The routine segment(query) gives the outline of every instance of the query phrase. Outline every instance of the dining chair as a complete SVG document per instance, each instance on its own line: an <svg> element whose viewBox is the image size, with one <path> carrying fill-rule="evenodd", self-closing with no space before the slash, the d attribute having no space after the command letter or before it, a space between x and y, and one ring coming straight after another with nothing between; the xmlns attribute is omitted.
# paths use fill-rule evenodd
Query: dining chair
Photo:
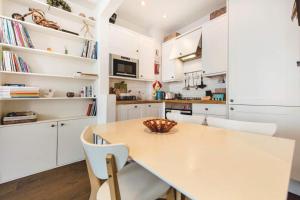
<svg viewBox="0 0 300 200"><path fill-rule="evenodd" d="M253 133L264 135L273 136L275 135L277 129L277 125L273 123L250 122L244 121L231 120L227 119L212 117L208 117L207 120L208 126L233 130L240 131L248 132Z"/></svg>
<svg viewBox="0 0 300 200"><path fill-rule="evenodd" d="M172 112L168 112L170 113L167 113L167 118L171 120L173 120L179 122L186 122L190 123L203 124L203 123L205 120L205 116L203 115L183 115L179 113Z"/></svg>
<svg viewBox="0 0 300 200"><path fill-rule="evenodd" d="M86 154L89 173L92 189L90 199L105 200L153 200L161 197L166 194L170 187L170 186L136 163L132 162L126 165L128 154L128 147L124 144L93 144L91 140L93 133L93 129L88 126L81 135L81 140ZM102 180L100 184L98 184L98 191L95 190L95 179L91 177L91 173L100 180Z"/></svg>

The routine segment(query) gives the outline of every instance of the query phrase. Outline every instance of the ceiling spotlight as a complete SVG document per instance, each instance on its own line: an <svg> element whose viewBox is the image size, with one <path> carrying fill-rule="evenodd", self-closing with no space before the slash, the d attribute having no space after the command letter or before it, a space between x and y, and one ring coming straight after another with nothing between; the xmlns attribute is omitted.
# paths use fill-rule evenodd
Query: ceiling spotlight
<svg viewBox="0 0 300 200"><path fill-rule="evenodd" d="M146 2L145 1L141 1L141 5L144 6L146 5Z"/></svg>
<svg viewBox="0 0 300 200"><path fill-rule="evenodd" d="M167 15L165 14L162 16L165 20L167 17Z"/></svg>

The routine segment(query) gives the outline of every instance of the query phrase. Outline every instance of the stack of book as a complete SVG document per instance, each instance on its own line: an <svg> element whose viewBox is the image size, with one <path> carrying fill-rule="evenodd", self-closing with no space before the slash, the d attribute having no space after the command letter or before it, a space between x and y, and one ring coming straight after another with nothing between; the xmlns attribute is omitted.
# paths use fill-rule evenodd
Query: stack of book
<svg viewBox="0 0 300 200"><path fill-rule="evenodd" d="M0 42L12 45L26 47L30 48L34 48L34 46L31 39L29 34L27 30L21 23L14 21L8 19L0 18Z"/></svg>
<svg viewBox="0 0 300 200"><path fill-rule="evenodd" d="M90 86L86 86L81 89L80 94L81 97L94 97L94 89L92 85Z"/></svg>
<svg viewBox="0 0 300 200"><path fill-rule="evenodd" d="M16 124L23 123L36 122L37 120L37 114L33 112L29 111L30 112L15 112L9 113L3 117L2 122L3 125Z"/></svg>
<svg viewBox="0 0 300 200"><path fill-rule="evenodd" d="M14 85L10 85L0 86L0 98L39 98L40 96L39 88L37 87L27 87L23 85L18 85L12 84Z"/></svg>
<svg viewBox="0 0 300 200"><path fill-rule="evenodd" d="M93 100L93 103L92 103L88 105L88 109L86 115L89 116L96 116L97 114L97 109L96 100Z"/></svg>
<svg viewBox="0 0 300 200"><path fill-rule="evenodd" d="M1 71L18 72L27 72L27 73L31 72L30 69L29 65L20 57L18 56L14 53L10 51L4 51L1 53L0 51L0 59L2 56L2 61L0 64L0 69Z"/></svg>
<svg viewBox="0 0 300 200"><path fill-rule="evenodd" d="M92 41L86 41L84 46L83 49L81 57L89 58L93 59L97 59L98 49L97 51L98 47L98 42Z"/></svg>

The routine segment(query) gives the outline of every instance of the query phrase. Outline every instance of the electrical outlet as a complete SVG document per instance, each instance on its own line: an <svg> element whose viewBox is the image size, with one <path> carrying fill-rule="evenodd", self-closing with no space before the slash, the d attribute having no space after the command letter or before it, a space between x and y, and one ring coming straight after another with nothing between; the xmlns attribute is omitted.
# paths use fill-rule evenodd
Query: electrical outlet
<svg viewBox="0 0 300 200"><path fill-rule="evenodd" d="M300 67L300 61L297 61L297 67Z"/></svg>

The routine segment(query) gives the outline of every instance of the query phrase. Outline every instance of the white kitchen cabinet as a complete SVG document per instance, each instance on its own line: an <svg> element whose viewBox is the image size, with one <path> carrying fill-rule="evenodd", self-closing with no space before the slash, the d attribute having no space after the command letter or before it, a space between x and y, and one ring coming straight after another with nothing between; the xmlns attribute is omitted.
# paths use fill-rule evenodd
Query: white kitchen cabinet
<svg viewBox="0 0 300 200"><path fill-rule="evenodd" d="M170 58L171 54L175 41L174 39L173 39L162 44L162 81L165 82L182 81L183 79L183 64L180 60L176 59L172 59Z"/></svg>
<svg viewBox="0 0 300 200"><path fill-rule="evenodd" d="M204 74L206 75L223 74L227 72L228 60L228 20L227 15L223 15L216 18L204 24L202 28L202 62Z"/></svg>
<svg viewBox="0 0 300 200"><path fill-rule="evenodd" d="M120 121L134 119L138 119L142 117L142 109L143 105L141 104L131 104L129 105L118 105L117 108L117 121Z"/></svg>
<svg viewBox="0 0 300 200"><path fill-rule="evenodd" d="M154 103L150 104L136 104L122 105L118 105L117 108L117 121L121 121L125 120L136 119L147 117L161 117L161 113L162 105L161 103Z"/></svg>
<svg viewBox="0 0 300 200"><path fill-rule="evenodd" d="M92 124L96 124L96 120L94 118L91 118L87 119L81 119L73 120L59 121L58 124L58 140L57 161L57 165L60 166L84 160L84 152L80 138L80 136L85 127Z"/></svg>
<svg viewBox="0 0 300 200"><path fill-rule="evenodd" d="M56 167L57 136L57 122L50 123L37 123L25 125L17 125L5 127L0 127L0 183L7 182L19 178L23 177L54 168Z"/></svg>
<svg viewBox="0 0 300 200"><path fill-rule="evenodd" d="M142 116L143 118L148 117L155 117L153 118L161 117L162 104L158 103L154 103L156 104L144 104L143 107Z"/></svg>
<svg viewBox="0 0 300 200"><path fill-rule="evenodd" d="M300 181L300 125L299 121L300 117L300 107L291 107L269 106L247 106L231 105L229 109L229 118L234 120L249 121L256 122L260 122L277 123L277 131L274 137L280 137L292 139L296 139L296 148L294 153L294 157L293 166L291 177L296 180Z"/></svg>
<svg viewBox="0 0 300 200"><path fill-rule="evenodd" d="M228 106L224 104L193 104L192 106L192 110L193 114L198 114L203 115L214 116L218 117L218 116L222 118L227 118L228 114Z"/></svg>
<svg viewBox="0 0 300 200"><path fill-rule="evenodd" d="M139 79L151 81L154 81L155 79L154 69L155 57L155 43L153 39L148 37L142 36L140 36L139 39Z"/></svg>
<svg viewBox="0 0 300 200"><path fill-rule="evenodd" d="M173 59L179 58L185 56L190 55L196 52L198 47L200 43L201 35L201 28L194 30L189 33L185 34L180 36L175 39L173 47L171 53L170 58Z"/></svg>
<svg viewBox="0 0 300 200"><path fill-rule="evenodd" d="M233 104L266 105L300 106L300 68L295 64L300 58L300 30L296 19L293 23L288 16L291 15L291 11L294 1L292 0L279 0L275 1L271 0L253 0L249 1L229 0L229 7L229 75L228 79L229 85L229 101ZM266 14L266 10L270 10L270 5L272 5L272 11Z"/></svg>
<svg viewBox="0 0 300 200"><path fill-rule="evenodd" d="M122 56L131 58L138 59L139 55L139 36L138 34L134 32L119 26L112 24L110 24L109 43L109 49L110 53Z"/></svg>

